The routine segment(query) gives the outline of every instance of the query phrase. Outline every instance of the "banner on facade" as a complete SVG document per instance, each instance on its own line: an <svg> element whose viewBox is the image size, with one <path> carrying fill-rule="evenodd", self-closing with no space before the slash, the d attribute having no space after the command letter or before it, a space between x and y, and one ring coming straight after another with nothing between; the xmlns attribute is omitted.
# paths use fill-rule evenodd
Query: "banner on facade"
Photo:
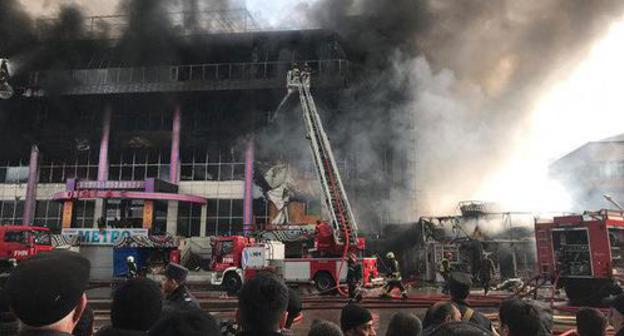
<svg viewBox="0 0 624 336"><path fill-rule="evenodd" d="M92 245L105 246L107 245L112 246L126 237L135 236L148 236L148 229L106 229L102 230L89 228L67 228L62 230L62 235L69 237L77 236L81 245Z"/></svg>

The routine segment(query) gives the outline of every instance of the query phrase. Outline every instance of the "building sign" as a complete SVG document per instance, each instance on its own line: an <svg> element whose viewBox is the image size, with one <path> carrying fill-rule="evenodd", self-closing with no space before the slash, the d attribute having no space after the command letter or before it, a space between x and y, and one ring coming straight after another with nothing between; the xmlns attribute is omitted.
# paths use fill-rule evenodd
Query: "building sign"
<svg viewBox="0 0 624 336"><path fill-rule="evenodd" d="M79 241L81 245L85 245L110 246L114 245L126 237L135 236L148 236L148 229L107 229L103 230L88 228L67 228L62 230L62 235L70 238L75 236L79 236Z"/></svg>
<svg viewBox="0 0 624 336"><path fill-rule="evenodd" d="M78 181L77 184L76 189L81 189L104 190L143 190L145 187L145 181Z"/></svg>

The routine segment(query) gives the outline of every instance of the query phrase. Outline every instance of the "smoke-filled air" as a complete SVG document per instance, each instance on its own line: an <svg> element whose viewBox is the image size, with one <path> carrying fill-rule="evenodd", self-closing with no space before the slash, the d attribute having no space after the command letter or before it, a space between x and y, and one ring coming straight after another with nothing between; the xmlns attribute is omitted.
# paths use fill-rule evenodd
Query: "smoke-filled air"
<svg viewBox="0 0 624 336"><path fill-rule="evenodd" d="M549 178L549 166L553 161L587 142L623 133L624 128L619 80L624 73L624 2L617 0L495 0L311 0L307 1L247 1L247 5L261 26L269 28L323 28L337 32L349 47L344 52L364 70L339 97L338 110L321 112L331 123L327 127L338 157L350 155L358 168L359 192L351 197L359 217L377 218L383 216L392 221L411 221L423 215L455 213L458 202L473 199L496 202L505 210L530 211L553 211L584 210L571 202L569 194L573 187ZM226 1L101 1L100 6L86 5L89 16L97 10L130 13L129 28L121 38L118 52L127 55L127 63L152 57L176 59L179 55L164 53L171 37L166 33L175 27L162 20L162 13L173 3L188 9L227 5ZM56 29L56 34L77 33L71 26L71 18L81 16L81 1L64 4L58 13L49 2L24 0L3 0L0 4L0 50L8 50L17 61L31 62L37 59L26 47L37 33L28 29L35 14L61 14L70 30ZM287 133L258 134L260 154ZM391 190L383 197L375 191L389 186ZM294 147L307 148L303 136ZM400 169L408 174L393 174ZM137 42L146 47L137 50Z"/></svg>

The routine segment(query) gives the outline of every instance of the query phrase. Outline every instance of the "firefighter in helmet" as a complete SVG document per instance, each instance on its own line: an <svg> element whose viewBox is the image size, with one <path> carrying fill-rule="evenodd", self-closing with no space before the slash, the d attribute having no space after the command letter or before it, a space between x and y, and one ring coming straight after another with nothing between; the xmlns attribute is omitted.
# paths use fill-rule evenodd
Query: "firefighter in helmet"
<svg viewBox="0 0 624 336"><path fill-rule="evenodd" d="M444 280L444 285L442 291L444 293L448 293L448 277L452 270L452 267L451 262L452 256L451 252L445 252L442 259L440 260L439 265L439 272L442 277Z"/></svg>
<svg viewBox="0 0 624 336"><path fill-rule="evenodd" d="M126 259L126 264L128 269L127 278L131 279L134 278L138 277L138 269L137 265L133 256L127 256Z"/></svg>
<svg viewBox="0 0 624 336"><path fill-rule="evenodd" d="M384 297L389 297L391 291L395 288L400 288L402 298L405 299L407 298L407 292L405 288L402 283L402 277L401 275L398 261L397 261L393 252L389 252L385 255L388 262L388 272L387 276L388 278L386 283L384 286L384 293L381 295Z"/></svg>
<svg viewBox="0 0 624 336"><path fill-rule="evenodd" d="M353 301L360 302L362 299L362 295L360 289L362 279L363 275L362 263L358 260L357 256L354 252L350 252L348 259L348 265L347 276L346 280L348 285L348 289L349 301Z"/></svg>

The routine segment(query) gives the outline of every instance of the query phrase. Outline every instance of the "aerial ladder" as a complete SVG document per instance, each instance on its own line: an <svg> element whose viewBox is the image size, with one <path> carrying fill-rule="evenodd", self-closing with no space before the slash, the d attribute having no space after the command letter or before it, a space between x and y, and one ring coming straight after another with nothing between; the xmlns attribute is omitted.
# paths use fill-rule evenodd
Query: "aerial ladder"
<svg viewBox="0 0 624 336"><path fill-rule="evenodd" d="M300 67L294 66L287 74L287 85L288 93L282 101L276 113L281 109L289 97L294 93L298 93L302 109L304 122L306 127L306 136L309 141L319 182L323 193L324 204L330 215L330 220L333 230L335 244L342 247L349 245L355 248L357 244L357 225L339 173L329 140L324 128L310 89L311 69L307 66Z"/></svg>

